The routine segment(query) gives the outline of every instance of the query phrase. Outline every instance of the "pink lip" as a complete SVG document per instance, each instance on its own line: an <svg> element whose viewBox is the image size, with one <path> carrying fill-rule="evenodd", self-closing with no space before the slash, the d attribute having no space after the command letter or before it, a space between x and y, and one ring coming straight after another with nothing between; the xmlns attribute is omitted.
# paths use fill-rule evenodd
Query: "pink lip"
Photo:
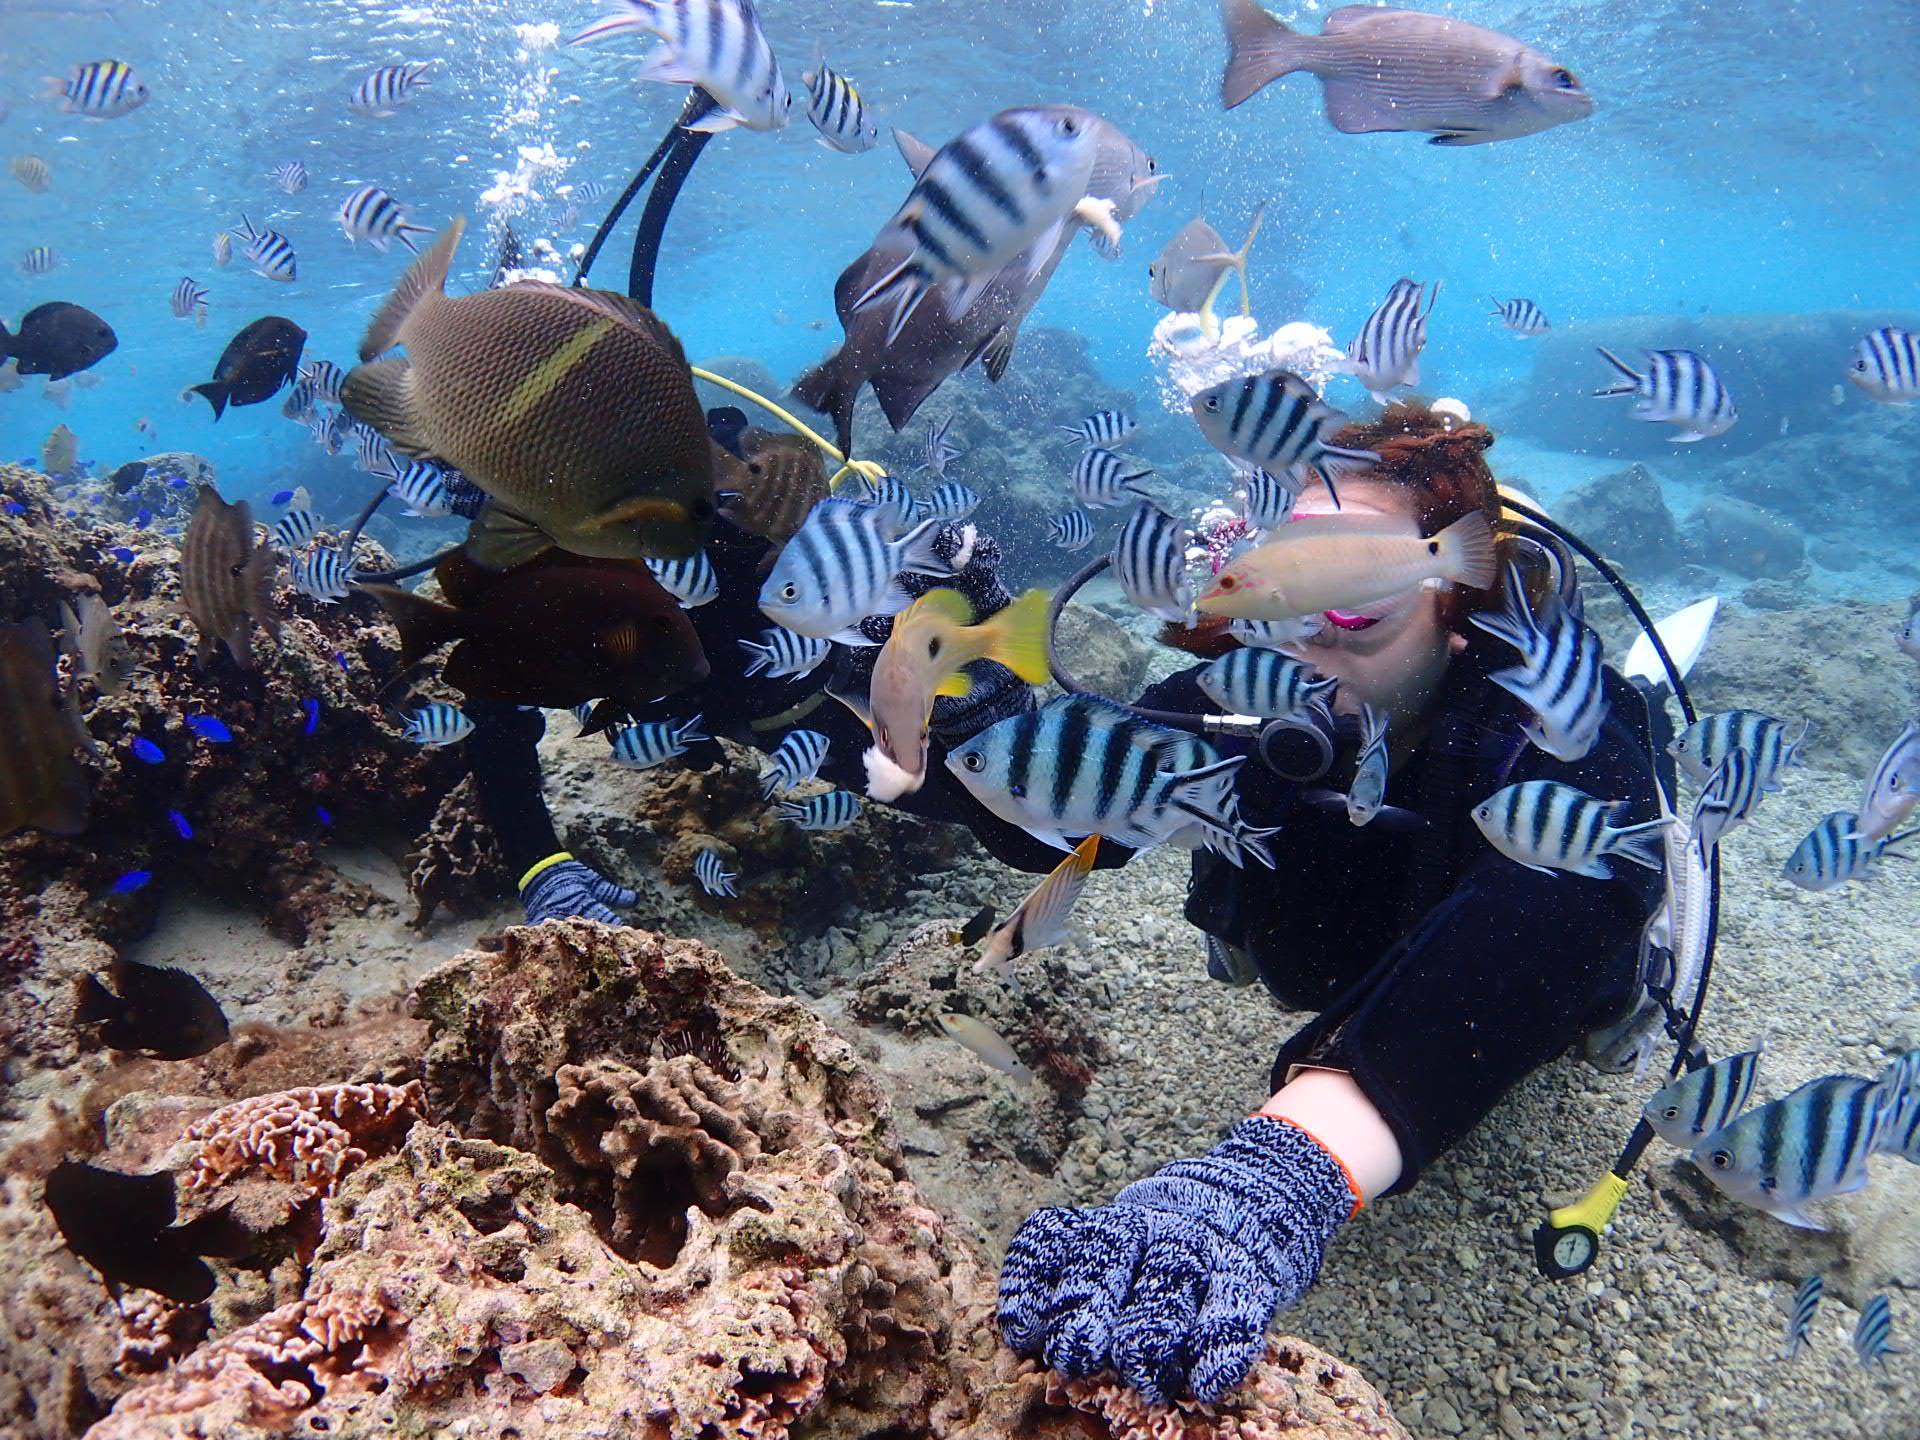
<svg viewBox="0 0 1920 1440"><path fill-rule="evenodd" d="M1323 613L1328 622L1335 627L1345 631L1362 631L1378 623L1378 618L1338 611L1328 610Z"/></svg>

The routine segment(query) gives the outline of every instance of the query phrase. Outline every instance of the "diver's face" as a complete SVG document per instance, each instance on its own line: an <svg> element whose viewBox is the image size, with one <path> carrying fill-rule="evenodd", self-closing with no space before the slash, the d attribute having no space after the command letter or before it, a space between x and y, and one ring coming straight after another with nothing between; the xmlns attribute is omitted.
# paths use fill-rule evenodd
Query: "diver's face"
<svg viewBox="0 0 1920 1440"><path fill-rule="evenodd" d="M1319 672L1340 682L1334 708L1345 714L1358 714L1363 701L1392 714L1395 730L1403 730L1433 707L1451 657L1465 647L1465 640L1448 629L1441 616L1445 590L1422 585L1354 614L1328 612L1328 623L1315 637L1286 649ZM1413 516L1412 497L1402 486L1350 478L1340 482L1341 514ZM1304 490L1295 514L1336 514L1328 491L1317 483Z"/></svg>

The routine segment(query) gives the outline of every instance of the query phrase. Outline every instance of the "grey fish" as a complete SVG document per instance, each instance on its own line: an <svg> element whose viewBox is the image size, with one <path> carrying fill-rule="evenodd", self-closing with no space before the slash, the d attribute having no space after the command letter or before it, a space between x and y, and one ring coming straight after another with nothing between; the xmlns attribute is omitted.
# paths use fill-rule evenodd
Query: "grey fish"
<svg viewBox="0 0 1920 1440"><path fill-rule="evenodd" d="M1010 1044L997 1031L973 1016L942 1011L937 1018L943 1032L974 1054L984 1063L1022 1083L1031 1083L1034 1079L1032 1072L1021 1062Z"/></svg>
<svg viewBox="0 0 1920 1440"><path fill-rule="evenodd" d="M1599 801L1570 785L1549 781L1528 781L1506 787L1473 809L1473 820L1494 848L1518 863L1540 872L1567 871L1592 878L1609 879L1613 873L1606 857L1615 856L1657 871L1663 869L1657 834L1670 823L1664 819L1617 827L1613 822L1626 817L1628 803Z"/></svg>
<svg viewBox="0 0 1920 1440"><path fill-rule="evenodd" d="M60 607L65 648L75 657L79 674L91 679L100 694L111 696L121 693L136 668L130 651L112 611L97 594L80 594L72 607L62 600Z"/></svg>
<svg viewBox="0 0 1920 1440"><path fill-rule="evenodd" d="M1809 1204L1865 1187L1868 1161L1891 1111L1882 1087L1874 1081L1851 1075L1828 1075L1805 1083L1785 1097L1753 1109L1698 1142L1689 1157L1716 1186L1737 1201L1764 1210L1791 1225L1816 1230L1824 1228L1806 1212Z"/></svg>
<svg viewBox="0 0 1920 1440"><path fill-rule="evenodd" d="M1229 273L1238 276L1242 315L1251 314L1246 268L1247 257L1264 218L1264 207L1257 209L1241 248L1230 251L1218 231L1199 215L1176 232L1149 267L1149 295L1155 302L1177 313L1200 313L1209 323L1212 318L1212 305Z"/></svg>
<svg viewBox="0 0 1920 1440"><path fill-rule="evenodd" d="M1543 620L1535 617L1518 567L1509 561L1505 573L1505 609L1498 614L1474 613L1469 618L1475 626L1511 645L1520 652L1521 664L1494 672L1488 677L1532 710L1535 718L1522 727L1529 741L1543 752L1570 763L1584 758L1593 747L1609 709L1602 681L1602 641L1557 595L1552 596Z"/></svg>
<svg viewBox="0 0 1920 1440"><path fill-rule="evenodd" d="M1736 423L1739 414L1731 395L1710 363L1696 352L1676 349L1647 351L1647 370L1638 372L1604 347L1595 348L1624 378L1594 392L1595 397L1634 395L1639 399L1631 413L1636 420L1676 425L1678 433L1668 437L1673 443L1693 443L1725 433Z"/></svg>
<svg viewBox="0 0 1920 1440"><path fill-rule="evenodd" d="M202 666L213 656L215 643L224 643L241 668L253 668L252 625L257 620L277 642L280 622L272 600L275 554L265 542L256 546L250 508L245 500L227 505L212 486L202 485L181 546L181 579L187 612L201 635L196 659Z"/></svg>
<svg viewBox="0 0 1920 1440"><path fill-rule="evenodd" d="M63 700L56 687L54 647L42 625L32 621L0 626L0 733L7 737L0 749L0 838L30 827L61 836L84 832L89 819L90 787L87 770L72 756L75 747L94 747L81 722L72 691Z"/></svg>
<svg viewBox="0 0 1920 1440"><path fill-rule="evenodd" d="M1226 108L1235 108L1273 80L1301 70L1321 78L1327 118L1344 133L1432 132L1434 145L1465 146L1515 138L1588 117L1595 104L1572 72L1512 37L1458 20L1416 11L1353 5L1329 12L1319 36L1298 34L1248 0L1221 0L1230 53L1221 88Z"/></svg>
<svg viewBox="0 0 1920 1440"><path fill-rule="evenodd" d="M1868 842L1857 834L1858 818L1853 811L1835 811L1822 818L1797 845L1784 866L1784 877L1800 888L1817 894L1854 880L1871 878L1874 864L1894 846L1915 837L1920 831L1910 831Z"/></svg>
<svg viewBox="0 0 1920 1440"><path fill-rule="evenodd" d="M1920 803L1920 724L1909 722L1883 755L1866 785L1858 810L1859 820L1857 831L1860 838L1871 841L1880 839L1899 827Z"/></svg>
<svg viewBox="0 0 1920 1440"><path fill-rule="evenodd" d="M1362 704L1361 741L1356 763L1355 776L1345 799L1349 818L1355 826L1364 826L1382 812L1389 775L1389 754L1387 742L1390 716L1369 704Z"/></svg>
<svg viewBox="0 0 1920 1440"><path fill-rule="evenodd" d="M1815 1274L1807 1278L1798 1289L1787 1324L1782 1359L1792 1360L1810 1340L1813 1319L1824 1290L1824 1283L1821 1275Z"/></svg>
<svg viewBox="0 0 1920 1440"><path fill-rule="evenodd" d="M1681 1148L1691 1148L1704 1136L1727 1126L1745 1107L1754 1089L1760 1050L1754 1049L1729 1056L1693 1071L1667 1084L1646 1102L1641 1115L1661 1138Z"/></svg>

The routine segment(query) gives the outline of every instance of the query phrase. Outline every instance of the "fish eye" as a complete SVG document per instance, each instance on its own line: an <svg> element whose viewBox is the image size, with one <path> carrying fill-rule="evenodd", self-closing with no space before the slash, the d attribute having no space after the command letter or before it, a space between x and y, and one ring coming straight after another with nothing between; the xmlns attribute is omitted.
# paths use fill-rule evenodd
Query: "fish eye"
<svg viewBox="0 0 1920 1440"><path fill-rule="evenodd" d="M1080 129L1077 119L1071 116L1063 116L1059 123L1060 132L1065 136L1070 138L1079 135Z"/></svg>
<svg viewBox="0 0 1920 1440"><path fill-rule="evenodd" d="M1715 1169L1722 1170L1730 1168L1734 1160L1730 1152L1723 1149L1714 1151L1710 1156L1710 1160Z"/></svg>
<svg viewBox="0 0 1920 1440"><path fill-rule="evenodd" d="M1220 575L1217 582L1218 588L1224 591L1231 591L1237 588L1237 578L1230 573Z"/></svg>
<svg viewBox="0 0 1920 1440"><path fill-rule="evenodd" d="M1555 85L1564 90L1579 89L1579 82L1572 72L1564 68L1557 68L1552 72L1551 77Z"/></svg>
<svg viewBox="0 0 1920 1440"><path fill-rule="evenodd" d="M1157 160L1148 156L1147 165L1148 174L1153 174L1158 173Z"/></svg>
<svg viewBox="0 0 1920 1440"><path fill-rule="evenodd" d="M1679 1113L1679 1109L1675 1104L1664 1108L1662 1112L1664 1118L1670 1120L1676 1119Z"/></svg>
<svg viewBox="0 0 1920 1440"><path fill-rule="evenodd" d="M941 647L941 642L938 636L930 638L927 649L928 659L937 659L940 653Z"/></svg>
<svg viewBox="0 0 1920 1440"><path fill-rule="evenodd" d="M1219 396L1208 396L1203 403L1207 410L1212 413L1217 413L1220 407Z"/></svg>
<svg viewBox="0 0 1920 1440"><path fill-rule="evenodd" d="M790 603L796 601L798 597L797 585L789 583L782 588L780 594L782 599Z"/></svg>
<svg viewBox="0 0 1920 1440"><path fill-rule="evenodd" d="M967 753L962 758L962 765L971 772L978 773L984 768L984 759L977 753Z"/></svg>

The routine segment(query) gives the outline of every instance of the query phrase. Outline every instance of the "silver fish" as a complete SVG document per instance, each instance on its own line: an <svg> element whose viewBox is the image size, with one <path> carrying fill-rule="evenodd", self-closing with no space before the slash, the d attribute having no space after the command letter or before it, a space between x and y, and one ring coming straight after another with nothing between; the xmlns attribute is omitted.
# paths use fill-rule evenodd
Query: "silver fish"
<svg viewBox="0 0 1920 1440"><path fill-rule="evenodd" d="M1847 379L1877 400L1894 404L1906 404L1920 397L1920 334L1896 327L1882 327L1872 331L1860 341L1854 362L1847 372Z"/></svg>
<svg viewBox="0 0 1920 1440"><path fill-rule="evenodd" d="M1211 323L1212 306L1229 274L1238 276L1242 315L1250 314L1250 295L1246 274L1246 260L1264 218L1263 206L1256 211L1243 244L1238 250L1230 250L1218 232L1202 217L1197 217L1178 230L1149 267L1149 294L1155 302L1177 313L1198 313Z"/></svg>
<svg viewBox="0 0 1920 1440"><path fill-rule="evenodd" d="M1348 367L1378 403L1387 404L1393 389L1420 383L1419 356L1426 342L1426 323L1439 292L1439 282L1435 282L1430 296L1420 283L1403 277L1395 282L1382 304L1375 309L1348 348Z"/></svg>
<svg viewBox="0 0 1920 1440"><path fill-rule="evenodd" d="M1801 751L1810 727L1804 723L1798 736L1788 742L1785 723L1763 712L1749 709L1735 709L1702 716L1668 744L1667 750L1681 770L1696 782L1705 783L1733 749L1746 750L1755 766L1763 794L1780 791L1779 773L1789 766L1801 762Z"/></svg>
<svg viewBox="0 0 1920 1440"><path fill-rule="evenodd" d="M268 177L287 194L298 194L307 188L309 177L305 165L297 159L283 163L275 168Z"/></svg>
<svg viewBox="0 0 1920 1440"><path fill-rule="evenodd" d="M416 64L399 64L380 67L369 73L357 84L348 101L349 108L357 113L378 118L392 115L400 104L405 102L416 88L423 88L429 84L430 61Z"/></svg>
<svg viewBox="0 0 1920 1440"><path fill-rule="evenodd" d="M1856 832L1863 840L1876 841L1890 834L1902 824L1920 802L1920 724L1909 722L1883 755L1868 782L1858 809L1859 821Z"/></svg>
<svg viewBox="0 0 1920 1440"><path fill-rule="evenodd" d="M1537 338L1552 329L1550 323L1541 308L1531 299L1513 298L1506 300L1495 300L1492 314L1500 316L1504 326L1518 338Z"/></svg>
<svg viewBox="0 0 1920 1440"><path fill-rule="evenodd" d="M1724 835L1753 815L1762 796L1758 765L1748 751L1736 749L1729 752L1707 782L1696 803L1690 826L1697 846L1704 858Z"/></svg>
<svg viewBox="0 0 1920 1440"><path fill-rule="evenodd" d="M146 103L150 96L149 90L127 63L117 60L98 60L75 65L64 78L51 78L46 82L49 94L58 100L61 111L97 120L123 117Z"/></svg>
<svg viewBox="0 0 1920 1440"><path fill-rule="evenodd" d="M1142 500L1123 524L1113 550L1112 571L1123 592L1134 605L1161 619L1178 622L1186 620L1192 603L1192 588L1186 572L1185 548L1190 532L1156 504Z"/></svg>
<svg viewBox="0 0 1920 1440"><path fill-rule="evenodd" d="M180 318L194 317L198 326L206 324L208 290L189 277L182 277L176 284L170 296L170 308L173 315Z"/></svg>
<svg viewBox="0 0 1920 1440"><path fill-rule="evenodd" d="M1362 704L1361 739L1354 778L1346 797L1346 808L1350 821L1357 826L1364 826L1382 812L1389 775L1389 754L1387 742L1390 716L1369 704Z"/></svg>
<svg viewBox="0 0 1920 1440"><path fill-rule="evenodd" d="M1101 410L1093 413L1076 425L1064 425L1060 427L1065 433L1079 440L1088 447L1100 447L1110 449L1122 443L1138 430L1138 422L1128 414L1113 410Z"/></svg>
<svg viewBox="0 0 1920 1440"><path fill-rule="evenodd" d="M1273 530L1284 524L1290 519L1303 487L1299 480L1290 475L1284 478L1262 468L1255 468L1243 478L1241 508L1243 517L1252 528L1258 530Z"/></svg>
<svg viewBox="0 0 1920 1440"><path fill-rule="evenodd" d="M1659 1090L1643 1107L1643 1118L1661 1138L1680 1148L1690 1149L1703 1137L1728 1125L1745 1107L1755 1087L1760 1050L1754 1049L1729 1056L1679 1077Z"/></svg>
<svg viewBox="0 0 1920 1440"><path fill-rule="evenodd" d="M1871 1373L1876 1364L1885 1369L1887 1355L1898 1353L1890 1344L1891 1322L1890 1302L1886 1294L1880 1293L1870 1298L1862 1309L1851 1339L1851 1344L1863 1368Z"/></svg>
<svg viewBox="0 0 1920 1440"><path fill-rule="evenodd" d="M1473 821L1494 848L1523 866L1544 873L1565 871L1605 880L1614 874L1607 857L1615 856L1657 871L1662 868L1662 857L1656 847L1658 833L1670 823L1665 818L1622 827L1614 824L1629 812L1628 801L1602 802L1569 785L1550 781L1529 781L1507 786L1473 809Z"/></svg>
<svg viewBox="0 0 1920 1440"><path fill-rule="evenodd" d="M1604 347L1595 348L1625 378L1593 392L1596 397L1635 395L1639 399L1631 414L1637 420L1675 425L1680 433L1667 437L1674 443L1693 443L1726 433L1738 420L1738 412L1730 393L1710 363L1695 352L1686 350L1647 350L1647 370L1638 372Z"/></svg>
<svg viewBox="0 0 1920 1440"><path fill-rule="evenodd" d="M112 696L122 693L137 668L125 638L111 610L98 595L88 593L77 596L73 606L61 601L62 637L64 646L75 659L78 673L90 679L101 695Z"/></svg>

